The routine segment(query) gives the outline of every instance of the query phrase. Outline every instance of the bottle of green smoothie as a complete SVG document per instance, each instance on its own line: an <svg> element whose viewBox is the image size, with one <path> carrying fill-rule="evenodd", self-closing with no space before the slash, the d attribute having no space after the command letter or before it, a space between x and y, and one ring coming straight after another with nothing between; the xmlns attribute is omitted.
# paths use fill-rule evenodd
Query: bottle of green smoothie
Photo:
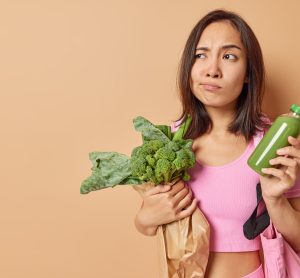
<svg viewBox="0 0 300 278"><path fill-rule="evenodd" d="M251 155L248 160L248 165L254 170L261 175L266 175L260 171L263 168L275 167L269 164L270 160L278 156L275 152L279 149L289 145L288 138L290 136L297 137L300 133L300 106L293 104L290 109L290 113L281 115L277 118Z"/></svg>

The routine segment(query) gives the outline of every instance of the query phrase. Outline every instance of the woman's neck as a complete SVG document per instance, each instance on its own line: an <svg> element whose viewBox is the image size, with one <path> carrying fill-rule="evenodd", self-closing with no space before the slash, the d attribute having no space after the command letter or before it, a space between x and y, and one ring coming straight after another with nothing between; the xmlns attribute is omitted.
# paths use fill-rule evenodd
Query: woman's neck
<svg viewBox="0 0 300 278"><path fill-rule="evenodd" d="M235 112L232 108L230 109L222 108L206 107L206 111L207 111L213 123L211 131L209 133L210 135L214 135L219 136L217 135L223 136L229 133L228 131L228 127L231 122L232 122L234 118Z"/></svg>

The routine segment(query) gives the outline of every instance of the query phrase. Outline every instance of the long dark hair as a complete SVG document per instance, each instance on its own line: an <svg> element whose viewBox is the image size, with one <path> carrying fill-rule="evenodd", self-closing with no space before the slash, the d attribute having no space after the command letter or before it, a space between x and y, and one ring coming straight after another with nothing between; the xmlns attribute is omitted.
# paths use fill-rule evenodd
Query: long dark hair
<svg viewBox="0 0 300 278"><path fill-rule="evenodd" d="M203 17L195 26L192 30L186 43L180 62L178 73L177 82L183 111L178 121L184 120L189 113L193 119L190 127L187 132L185 138L189 138L194 139L204 134L212 128L212 122L204 106L193 94L190 87L190 76L192 67L195 61L194 56L198 42L205 28L211 23L221 21L228 21L240 32L241 40L246 50L247 64L247 78L248 82L244 84L242 91L238 99L237 104L235 118L228 127L228 131L235 134L242 134L248 142L256 132L265 128L268 126L264 120L261 110L262 99L265 87L265 71L262 53L259 43L254 33L250 27L238 14L224 10L214 10Z"/></svg>

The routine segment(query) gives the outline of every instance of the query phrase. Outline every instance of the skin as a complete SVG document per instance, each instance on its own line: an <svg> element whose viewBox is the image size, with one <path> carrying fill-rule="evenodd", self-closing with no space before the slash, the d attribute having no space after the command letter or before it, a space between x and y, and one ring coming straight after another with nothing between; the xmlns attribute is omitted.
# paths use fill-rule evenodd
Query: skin
<svg viewBox="0 0 300 278"><path fill-rule="evenodd" d="M289 137L288 139L291 146L277 150L277 157L269 161L271 165L278 165L281 167L278 169L274 168L262 169L262 171L270 176L262 177L260 178L263 188L264 200L267 202L275 202L280 201L284 193L293 187L296 179L299 174L300 156L300 142L297 138Z"/></svg>
<svg viewBox="0 0 300 278"><path fill-rule="evenodd" d="M191 189L188 188L183 181L180 180L172 186L168 185L159 185L149 190L144 194L143 198L143 202L141 208L137 214L135 218L135 223L136 227L139 231L145 235L150 236L154 236L159 225L170 223L184 218L192 214L196 210L197 206L197 200L193 197Z"/></svg>
<svg viewBox="0 0 300 278"><path fill-rule="evenodd" d="M207 109L220 111L220 109L229 112L232 116L235 109L236 101L242 89L244 82L246 82L246 74L247 62L244 47L240 40L238 32L228 23L221 22L211 24L204 30L197 46L195 56L196 60L192 68L190 81L193 94L204 104ZM207 91L202 85L206 83L214 83L222 87L215 92ZM222 47L233 45L237 47L224 48Z"/></svg>
<svg viewBox="0 0 300 278"><path fill-rule="evenodd" d="M287 199L283 194L293 187L300 172L300 136L297 138L289 137L288 139L290 146L277 150L278 157L274 159L270 160L270 164L279 167L277 168L267 168L262 171L267 174L265 177L261 176L260 178L262 189L262 194L271 219L276 228L290 244L296 252L300 253L300 198Z"/></svg>
<svg viewBox="0 0 300 278"><path fill-rule="evenodd" d="M237 99L246 80L246 68L247 62L245 50L240 38L240 33L228 22L223 21L210 24L203 32L197 46L195 63L192 68L190 79L191 89L196 98L203 103L212 120L213 125L211 131L194 140L193 149L197 159L201 164L215 166L225 165L238 158L244 151L247 146L245 138L229 133L226 128L232 120L235 112ZM287 200L282 194L294 186L296 179L299 175L300 155L300 140L295 138L289 138L291 146L284 149L272 163L280 168L266 169L267 177L260 177L263 196L272 221L277 228L296 250L300 250L300 198L296 198ZM135 225L140 232L146 235L155 235L158 225L169 223L183 218L192 214L197 207L197 203L190 190L183 182L179 181L174 186L158 186L145 193L142 206L135 219ZM212 278L227 278L242 277L254 271L261 263L261 251L252 252L211 252L210 255L205 277ZM207 90L203 84L212 83L217 84L220 88L214 91ZM234 44L234 47L223 47Z"/></svg>

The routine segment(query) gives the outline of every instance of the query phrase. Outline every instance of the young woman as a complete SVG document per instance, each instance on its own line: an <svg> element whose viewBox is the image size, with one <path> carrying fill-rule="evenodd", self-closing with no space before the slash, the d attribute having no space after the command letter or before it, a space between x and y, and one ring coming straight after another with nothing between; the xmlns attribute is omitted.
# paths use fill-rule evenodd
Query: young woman
<svg viewBox="0 0 300 278"><path fill-rule="evenodd" d="M247 166L247 159L255 148L254 139L260 140L268 126L267 119L261 112L261 105L264 86L264 66L260 46L253 32L246 22L237 14L222 10L216 10L209 13L198 22L192 31L186 43L179 70L179 87L183 111L178 123L190 113L194 119L186 137L194 139L193 148L198 163L190 170L191 180L185 184L182 180L172 187L160 185L148 191L144 198L142 206L135 218L135 225L140 232L146 235L155 235L158 226L178 220L192 214L198 205L211 225L210 254L205 277L211 278L264 277L261 256L261 245L259 237L249 241L243 234L243 224L251 214L256 205L256 185L260 182L267 210L274 225L296 251L300 252L300 181L299 177L300 155L300 140L296 138L289 138L290 146L278 151L278 157L270 162L275 168L265 169L266 176L260 176Z"/></svg>

